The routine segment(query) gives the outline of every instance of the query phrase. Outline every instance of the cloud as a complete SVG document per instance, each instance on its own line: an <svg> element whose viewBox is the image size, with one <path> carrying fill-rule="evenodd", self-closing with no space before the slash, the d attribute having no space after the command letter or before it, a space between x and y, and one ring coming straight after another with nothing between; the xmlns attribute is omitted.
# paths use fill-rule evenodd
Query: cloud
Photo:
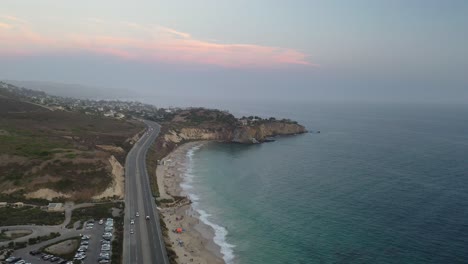
<svg viewBox="0 0 468 264"><path fill-rule="evenodd" d="M181 32L167 27L159 26L158 27L160 31L171 34L175 36L187 39L191 38L191 35L187 33Z"/></svg>
<svg viewBox="0 0 468 264"><path fill-rule="evenodd" d="M106 22L103 20L98 18L94 18L90 17L85 19L88 23L89 22L96 24L103 24Z"/></svg>
<svg viewBox="0 0 468 264"><path fill-rule="evenodd" d="M0 19L3 19L15 22L22 23L27 23L27 21L19 18L15 16L9 15L0 15Z"/></svg>
<svg viewBox="0 0 468 264"><path fill-rule="evenodd" d="M266 68L293 65L314 66L307 58L306 54L293 49L249 44L227 44L197 39L190 34L159 25L145 25L128 22L115 22L94 18L88 18L84 20L94 26L84 32L77 29L73 30L73 26L67 26L65 31L60 34L48 34L23 23L21 19L15 17L13 18L0 17L16 23L13 25L0 23L0 54L43 54L88 52L116 57L126 60L155 63L159 62L212 65L226 67L257 67Z"/></svg>
<svg viewBox="0 0 468 264"><path fill-rule="evenodd" d="M11 28L11 24L10 26L9 24L0 22L0 28L7 28L5 29Z"/></svg>

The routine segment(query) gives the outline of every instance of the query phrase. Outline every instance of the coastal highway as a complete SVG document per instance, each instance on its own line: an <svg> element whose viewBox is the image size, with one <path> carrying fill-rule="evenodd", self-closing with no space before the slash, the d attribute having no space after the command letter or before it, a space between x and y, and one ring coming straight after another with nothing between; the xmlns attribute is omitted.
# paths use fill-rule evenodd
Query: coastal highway
<svg viewBox="0 0 468 264"><path fill-rule="evenodd" d="M159 216L151 190L146 165L146 154L149 148L159 134L160 126L156 123L148 121L144 121L148 128L147 131L133 147L127 156L125 166L125 203L124 236L123 263L130 264L169 264L160 225ZM135 219L135 225L130 224L131 219ZM129 231L134 229L134 235ZM137 211L140 216L136 217ZM150 219L146 220L147 215Z"/></svg>

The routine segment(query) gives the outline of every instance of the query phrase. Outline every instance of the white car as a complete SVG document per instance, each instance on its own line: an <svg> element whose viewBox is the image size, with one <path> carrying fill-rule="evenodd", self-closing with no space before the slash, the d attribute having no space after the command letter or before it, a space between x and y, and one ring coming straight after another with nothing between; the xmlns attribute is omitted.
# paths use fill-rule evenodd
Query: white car
<svg viewBox="0 0 468 264"><path fill-rule="evenodd" d="M76 260L84 260L82 259L86 258L86 254L84 253L77 253L74 258Z"/></svg>
<svg viewBox="0 0 468 264"><path fill-rule="evenodd" d="M139 212L136 212L136 217L139 217Z"/></svg>
<svg viewBox="0 0 468 264"><path fill-rule="evenodd" d="M135 223L134 219L131 219L130 222L131 225L134 225Z"/></svg>
<svg viewBox="0 0 468 264"><path fill-rule="evenodd" d="M134 230L132 229L130 229L130 234L134 234Z"/></svg>
<svg viewBox="0 0 468 264"><path fill-rule="evenodd" d="M101 251L110 251L111 247L110 249L110 246L106 245L102 245L104 246L101 246Z"/></svg>
<svg viewBox="0 0 468 264"><path fill-rule="evenodd" d="M83 252L87 251L88 247L89 246L83 245L82 247L81 245L77 251L79 252Z"/></svg>

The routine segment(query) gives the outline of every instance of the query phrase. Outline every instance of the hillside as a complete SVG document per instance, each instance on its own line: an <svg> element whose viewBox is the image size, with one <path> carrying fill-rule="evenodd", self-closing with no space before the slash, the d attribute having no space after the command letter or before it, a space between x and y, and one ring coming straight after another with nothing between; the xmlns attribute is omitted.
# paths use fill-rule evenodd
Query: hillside
<svg viewBox="0 0 468 264"><path fill-rule="evenodd" d="M163 135L166 141L177 143L194 140L217 140L225 142L231 142L247 144L266 142L267 138L284 135L293 135L308 132L305 128L296 122L289 120L277 120L274 118L264 119L257 117L245 117L238 119L231 114L227 112L217 110L200 108L194 108L181 111L175 114L172 119L167 122L162 123L164 128Z"/></svg>
<svg viewBox="0 0 468 264"><path fill-rule="evenodd" d="M107 188L113 184L112 170L116 163L112 156L123 165L127 151L132 146L131 138L144 128L142 124L135 121L119 120L82 114L77 112L57 111L52 111L45 107L21 101L16 99L8 93L0 93L0 194L5 195L12 195L16 197L45 198L51 199L57 196L63 196L72 199L89 199L101 193Z"/></svg>
<svg viewBox="0 0 468 264"><path fill-rule="evenodd" d="M238 119L228 112L213 109L197 108L182 109L178 108L165 109L137 102L81 100L74 98L54 96L45 93L0 82L0 197L6 195L17 197L52 199L58 197L65 197L69 199L97 199L114 196L122 197L124 170L122 165L133 142L144 129L144 125L132 118L138 118L156 121L162 125L161 132L147 158L151 174L158 160L178 145L184 142L200 140L213 140L246 144L261 143L275 136L300 134L307 132L303 126L291 120L270 118L266 119L251 116Z"/></svg>

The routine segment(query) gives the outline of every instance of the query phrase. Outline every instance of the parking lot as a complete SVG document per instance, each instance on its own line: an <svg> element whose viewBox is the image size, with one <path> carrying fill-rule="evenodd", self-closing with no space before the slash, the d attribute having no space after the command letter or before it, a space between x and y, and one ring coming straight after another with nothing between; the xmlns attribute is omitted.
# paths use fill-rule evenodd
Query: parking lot
<svg viewBox="0 0 468 264"><path fill-rule="evenodd" d="M34 264L57 263L63 264L68 263L72 263L54 256L48 257L47 254L39 252L40 248L63 240L80 237L80 246L75 255L75 259L80 260L85 264L110 263L112 248L113 230L113 219L110 218L97 221L90 221L85 223L82 230L76 230L76 232L70 232L63 236L18 250L15 251L12 256L21 258L21 261L11 262L6 263L19 263L21 264L30 263Z"/></svg>

